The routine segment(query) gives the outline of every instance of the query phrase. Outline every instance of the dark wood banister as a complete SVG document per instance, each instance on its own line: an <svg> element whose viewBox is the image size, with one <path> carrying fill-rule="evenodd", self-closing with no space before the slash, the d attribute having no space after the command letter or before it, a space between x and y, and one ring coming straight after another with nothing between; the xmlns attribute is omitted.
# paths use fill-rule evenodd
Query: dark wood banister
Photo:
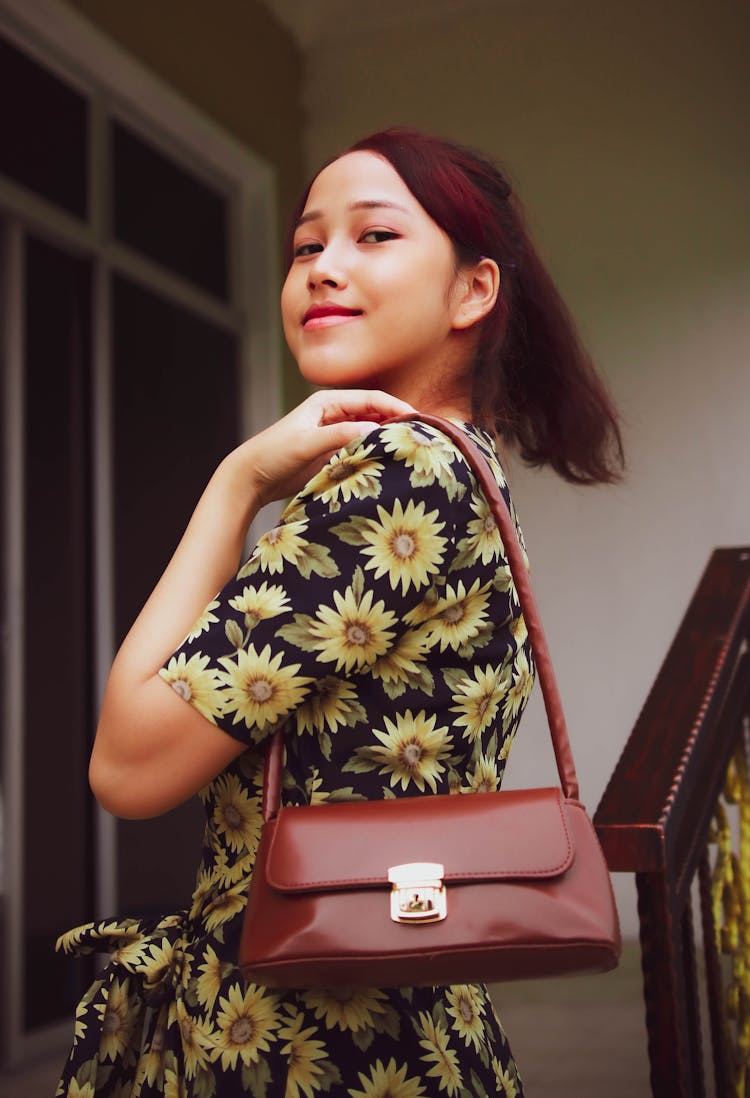
<svg viewBox="0 0 750 1098"><path fill-rule="evenodd" d="M705 1094L690 890L699 870L703 875L703 908L709 995L719 996L717 955L712 955L713 922L705 894L708 832L730 760L745 736L750 703L750 547L714 550L593 819L611 871L635 872L638 889L644 985L653 1095L666 1098L689 1098ZM718 1094L731 1094L727 1048L721 1046L721 1026L714 1015L722 1003L709 1001L714 1042L713 1058Z"/></svg>

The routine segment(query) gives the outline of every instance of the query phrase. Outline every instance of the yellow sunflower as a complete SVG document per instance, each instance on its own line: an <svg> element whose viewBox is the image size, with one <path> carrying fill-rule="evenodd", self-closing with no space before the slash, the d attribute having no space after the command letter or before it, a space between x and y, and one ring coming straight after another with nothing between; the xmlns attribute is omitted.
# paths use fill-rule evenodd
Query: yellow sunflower
<svg viewBox="0 0 750 1098"><path fill-rule="evenodd" d="M226 849L217 856L214 868L214 877L221 887L230 888L241 881L247 882L254 863L255 849L234 860L230 864Z"/></svg>
<svg viewBox="0 0 750 1098"><path fill-rule="evenodd" d="M253 851L257 848L262 824L261 804L258 798L249 796L235 774L224 774L214 782L215 802L213 820L218 833L223 835L225 843L233 851Z"/></svg>
<svg viewBox="0 0 750 1098"><path fill-rule="evenodd" d="M100 1027L99 1057L102 1061L113 1060L124 1055L130 1042L137 1012L129 1009L129 981L114 978L109 988L103 990L104 1003L95 1004L95 1010L99 1015Z"/></svg>
<svg viewBox="0 0 750 1098"><path fill-rule="evenodd" d="M173 945L165 936L158 945L154 944L148 946L138 971L145 979L145 989L152 989L162 982L171 972L175 966L176 960L176 952Z"/></svg>
<svg viewBox="0 0 750 1098"><path fill-rule="evenodd" d="M159 674L172 688L176 693L195 708L212 723L216 723L215 718L222 710L222 700L219 688L220 681L213 669L208 669L209 656L196 653L188 659L182 651L178 656L171 658L166 668L161 668Z"/></svg>
<svg viewBox="0 0 750 1098"><path fill-rule="evenodd" d="M493 724L509 682L510 674L507 670L487 664L484 670L477 666L474 670L473 678L467 676L459 682L451 698L455 704L451 707L450 712L459 714L454 723L464 727L464 737L472 741L479 740L483 732Z"/></svg>
<svg viewBox="0 0 750 1098"><path fill-rule="evenodd" d="M467 537L461 541L461 547L471 550L485 565L494 560L498 560L504 558L504 547L502 539L491 509L485 497L474 494L472 498L471 507L476 517L467 524Z"/></svg>
<svg viewBox="0 0 750 1098"><path fill-rule="evenodd" d="M246 902L246 895L247 889L244 883L219 894L205 907L202 916L203 925L208 932L213 931L244 909Z"/></svg>
<svg viewBox="0 0 750 1098"><path fill-rule="evenodd" d="M401 789L405 790L411 781L422 792L427 784L434 793L437 780L445 769L442 760L450 755L453 745L446 726L435 728L437 715L427 716L423 710L415 715L408 709L402 714L396 714L395 722L384 716L387 732L373 729L373 733L383 746L357 749L364 757L381 764L380 775L390 774L391 788L401 782Z"/></svg>
<svg viewBox="0 0 750 1098"><path fill-rule="evenodd" d="M499 788L500 780L497 770L497 765L494 759L481 754L475 763L473 771L469 775L469 786L472 792L486 792L495 791Z"/></svg>
<svg viewBox="0 0 750 1098"><path fill-rule="evenodd" d="M325 503L338 503L339 498L348 503L351 498L359 499L378 496L380 491L380 474L383 468L383 463L370 456L373 449L371 445L361 446L351 453L344 451L336 454L329 462L307 485L306 492Z"/></svg>
<svg viewBox="0 0 750 1098"><path fill-rule="evenodd" d="M317 1020L323 1019L328 1030L338 1027L341 1031L356 1031L373 1027L373 1015L381 1015L386 1013L382 1003L387 1000L387 995L381 990L373 988L341 987L326 989L313 989L302 993L302 998L308 1008L314 1011L314 1015Z"/></svg>
<svg viewBox="0 0 750 1098"><path fill-rule="evenodd" d="M411 626L418 626L428 621L434 616L441 597L437 586L433 585L426 592L421 601L409 611L402 615L404 622Z"/></svg>
<svg viewBox="0 0 750 1098"><path fill-rule="evenodd" d="M352 1098L422 1098L425 1092L418 1078L414 1076L407 1079L407 1063L398 1068L395 1059L391 1058L387 1066L379 1059L370 1068L370 1076L358 1072L362 1090L348 1089L348 1095Z"/></svg>
<svg viewBox="0 0 750 1098"><path fill-rule="evenodd" d="M439 1079L439 1091L445 1090L450 1098L459 1093L462 1085L462 1077L456 1052L450 1047L448 1034L440 1023L436 1023L428 1013L420 1012L419 1017L420 1028L424 1036L419 1045L427 1050L420 1058L427 1063L433 1062L433 1066L427 1071L427 1075Z"/></svg>
<svg viewBox="0 0 750 1098"><path fill-rule="evenodd" d="M62 950L66 954L73 953L78 947L85 932L89 931L95 924L90 922L86 924L82 925L64 933L57 938L55 949L58 951Z"/></svg>
<svg viewBox="0 0 750 1098"><path fill-rule="evenodd" d="M204 902L214 883L214 876L213 872L207 869L201 869L196 881L196 885L192 894L189 916L191 920L197 918L203 907Z"/></svg>
<svg viewBox="0 0 750 1098"><path fill-rule="evenodd" d="M332 592L336 608L320 606L317 611L317 620L312 622L310 627L314 649L318 651L322 660L336 663L335 671L358 669L371 664L386 651L394 634L389 629L396 621L396 614L386 609L382 599L373 605L373 590L368 591L359 600L350 586L343 595L337 591Z"/></svg>
<svg viewBox="0 0 750 1098"><path fill-rule="evenodd" d="M424 628L431 643L440 645L440 650L444 651L448 648L457 649L475 637L487 622L487 609L491 592L491 584L481 585L477 578L467 593L463 582L459 580L455 588L450 585L446 585L445 594L437 600L432 618L424 624Z"/></svg>
<svg viewBox="0 0 750 1098"><path fill-rule="evenodd" d="M94 1082L87 1082L80 1085L74 1077L69 1083L68 1088L64 1094L64 1098L95 1098Z"/></svg>
<svg viewBox="0 0 750 1098"><path fill-rule="evenodd" d="M447 539L439 534L446 524L435 520L439 513L436 509L426 515L424 501L415 504L410 498L404 511L400 500L396 500L391 514L380 504L377 509L380 521L370 520L368 525L362 527L362 538L367 543L361 551L371 558L364 567L374 570L375 580L387 574L392 588L396 590L400 582L402 594L406 593L412 584L416 589L429 584L431 575L438 570L443 560Z"/></svg>
<svg viewBox="0 0 750 1098"><path fill-rule="evenodd" d="M111 951L112 959L125 966L131 971L138 966L142 958L145 947L142 932L135 928L117 927L117 948Z"/></svg>
<svg viewBox="0 0 750 1098"><path fill-rule="evenodd" d="M196 981L196 994L199 1002L206 1007L208 1013L212 1011L221 986L223 972L221 960L209 944L203 954L203 964L198 967L198 971L202 973Z"/></svg>
<svg viewBox="0 0 750 1098"><path fill-rule="evenodd" d="M407 423L389 424L381 430L386 451L393 453L397 459L413 469L420 478L429 478L433 480L451 472L454 453L445 436L432 435Z"/></svg>
<svg viewBox="0 0 750 1098"><path fill-rule="evenodd" d="M248 985L244 991L238 982L230 987L228 997L220 999L220 1010L216 1019L218 1028L217 1043L211 1054L211 1060L221 1060L221 1067L224 1071L235 1068L239 1059L247 1068L258 1061L261 1053L269 1051L271 1041L276 1040L280 1021L277 1011L278 998L255 984Z"/></svg>
<svg viewBox="0 0 750 1098"><path fill-rule="evenodd" d="M203 1019L189 1014L185 1006L184 998L180 997L173 1004L180 1033L186 1077L190 1079L194 1077L198 1071L202 1071L207 1068L209 1061L209 1051L215 1043L212 1039L213 1035L207 1018Z"/></svg>
<svg viewBox="0 0 750 1098"><path fill-rule="evenodd" d="M518 1075L514 1068L514 1065L510 1064L507 1068L503 1068L498 1059L493 1057L492 1066L497 1082L502 1089L502 1094L507 1098L515 1098L519 1095L518 1084Z"/></svg>
<svg viewBox="0 0 750 1098"><path fill-rule="evenodd" d="M319 1030L314 1025L303 1030L304 1013L300 1011L294 1013L284 1026L279 1029L278 1038L287 1042L281 1049L282 1054L289 1056L285 1098L299 1098L300 1092L307 1098L312 1098L313 1091L320 1089L324 1069L317 1061L326 1058L326 1047L323 1042L312 1037Z"/></svg>
<svg viewBox="0 0 750 1098"><path fill-rule="evenodd" d="M523 614L520 614L517 618L512 621L510 628L511 633L518 649L524 644L528 635L528 631Z"/></svg>
<svg viewBox="0 0 750 1098"><path fill-rule="evenodd" d="M429 647L429 642L425 633L420 630L409 630L400 637L389 651L372 665L370 672L373 678L382 680L389 683L405 682L420 671L420 664L424 662L425 653Z"/></svg>
<svg viewBox="0 0 750 1098"><path fill-rule="evenodd" d="M295 567L310 543L300 536L307 529L308 523L304 520L289 522L276 526L261 536L248 565L259 565L262 570L273 574L282 572L285 562Z"/></svg>
<svg viewBox="0 0 750 1098"><path fill-rule="evenodd" d="M467 1047L472 1044L478 1053L480 1045L485 1043L484 1026L482 1015L484 1011L484 1004L480 993L476 987L471 985L455 985L447 989L446 997L449 1004L446 1013L455 1020L451 1024L451 1029L455 1031L464 1042Z"/></svg>
<svg viewBox="0 0 750 1098"><path fill-rule="evenodd" d="M186 1090L178 1075L177 1071L173 1068L167 1066L164 1076L164 1098L186 1098Z"/></svg>
<svg viewBox="0 0 750 1098"><path fill-rule="evenodd" d="M134 1084L134 1090L137 1094L145 1084L150 1088L157 1087L163 1081L164 1067L164 1058L166 1043L167 1013L166 1007L162 1007L156 1022L148 1049L141 1054Z"/></svg>
<svg viewBox="0 0 750 1098"><path fill-rule="evenodd" d="M268 725L272 726L297 706L305 695L307 686L313 679L295 674L301 666L298 662L281 667L285 652L279 651L274 657L269 644L260 653L256 652L254 645L250 644L246 650L237 650L236 661L229 657L222 657L218 660L226 670L219 673L219 678L226 686L224 693L224 714L235 713L233 724L244 720L246 727L253 730L253 735L262 732Z"/></svg>
<svg viewBox="0 0 750 1098"><path fill-rule="evenodd" d="M349 724L353 715L360 709L357 700L357 691L352 683L329 675L317 681L304 702L295 712L294 716L298 733L310 732L317 733L324 731L335 733L340 726Z"/></svg>
<svg viewBox="0 0 750 1098"><path fill-rule="evenodd" d="M270 585L265 581L258 587L251 585L244 588L241 595L229 600L229 606L235 610L245 615L245 622L248 627L252 627L260 621L272 618L286 612L289 608L289 599L283 587L279 585Z"/></svg>
<svg viewBox="0 0 750 1098"><path fill-rule="evenodd" d="M215 600L210 603L204 610L198 618L186 638L187 641L191 641L197 638L203 632L208 630L211 624L217 623L220 620L211 612L219 607L220 603Z"/></svg>
<svg viewBox="0 0 750 1098"><path fill-rule="evenodd" d="M513 665L512 682L503 709L503 717L505 724L509 723L522 711L529 699L534 683L534 677L525 652L522 648L517 654Z"/></svg>

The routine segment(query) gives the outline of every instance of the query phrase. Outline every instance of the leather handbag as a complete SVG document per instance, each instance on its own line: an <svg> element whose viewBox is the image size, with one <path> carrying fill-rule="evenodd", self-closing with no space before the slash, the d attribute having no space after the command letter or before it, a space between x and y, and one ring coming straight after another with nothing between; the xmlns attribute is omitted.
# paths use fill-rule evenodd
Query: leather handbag
<svg viewBox="0 0 750 1098"><path fill-rule="evenodd" d="M620 954L620 931L608 869L591 821L579 799L578 784L558 689L516 528L488 463L463 431L443 418L411 415L447 434L468 460L491 507L502 539L526 624L547 714L561 787L455 794L427 794L395 799L284 807L280 802L284 737L276 732L267 751L263 809L264 823L242 928L239 963L247 979L272 987L413 986L500 981L615 968Z"/></svg>

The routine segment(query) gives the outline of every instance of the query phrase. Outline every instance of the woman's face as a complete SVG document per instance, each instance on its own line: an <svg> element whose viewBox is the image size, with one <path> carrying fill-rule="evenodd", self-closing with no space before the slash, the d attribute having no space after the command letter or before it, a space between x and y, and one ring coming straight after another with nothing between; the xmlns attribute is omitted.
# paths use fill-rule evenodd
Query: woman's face
<svg viewBox="0 0 750 1098"><path fill-rule="evenodd" d="M411 400L428 390L431 381L452 372L456 350L452 338L455 293L458 279L452 242L422 208L390 163L376 154L364 150L346 154L321 171L313 183L294 240L294 257L280 297L286 340L306 380L321 386L377 387Z"/></svg>

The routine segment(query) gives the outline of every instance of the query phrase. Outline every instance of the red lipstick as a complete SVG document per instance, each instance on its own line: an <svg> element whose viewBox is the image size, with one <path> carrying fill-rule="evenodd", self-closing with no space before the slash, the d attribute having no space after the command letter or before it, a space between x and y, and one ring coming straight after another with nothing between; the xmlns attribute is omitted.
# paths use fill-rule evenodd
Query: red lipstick
<svg viewBox="0 0 750 1098"><path fill-rule="evenodd" d="M335 325L363 314L361 310L349 308L335 303L320 303L311 306L304 315L302 323L307 330Z"/></svg>

